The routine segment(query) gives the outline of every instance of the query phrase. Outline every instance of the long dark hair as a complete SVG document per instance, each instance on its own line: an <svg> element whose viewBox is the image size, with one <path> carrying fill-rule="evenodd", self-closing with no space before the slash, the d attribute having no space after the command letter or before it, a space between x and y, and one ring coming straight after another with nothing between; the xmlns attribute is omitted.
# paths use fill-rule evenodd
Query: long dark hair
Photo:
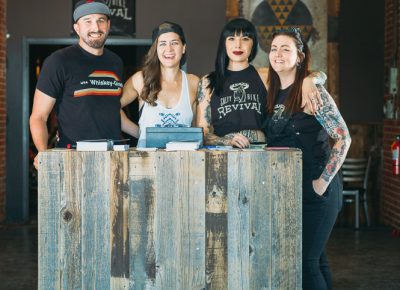
<svg viewBox="0 0 400 290"><path fill-rule="evenodd" d="M242 35L250 38L253 40L253 44L251 52L248 61L251 62L255 57L257 53L258 42L256 29L252 23L246 19L242 18L235 18L226 24L223 29L220 35L216 59L215 64L215 71L209 74L208 78L209 80L209 84L207 88L214 92L218 96L222 91L224 82L226 77L226 69L229 63L229 59L226 50L226 45L225 43L227 38L233 36L238 35Z"/></svg>
<svg viewBox="0 0 400 290"><path fill-rule="evenodd" d="M285 35L292 38L296 47L300 61L296 68L296 75L288 96L285 101L284 104L288 113L291 114L301 111L302 91L302 84L304 79L310 74L311 56L309 48L301 34L300 29L296 28L290 28L288 29L282 29L275 31L272 35L272 40L279 35ZM280 79L277 73L270 67L268 75L268 83L267 110L268 114L272 114L275 103L275 99L281 87Z"/></svg>
<svg viewBox="0 0 400 290"><path fill-rule="evenodd" d="M153 42L149 50L145 56L144 61L142 68L143 77L144 81L144 85L140 97L141 99L146 102L153 106L156 106L157 95L161 90L161 73L160 62L158 57L157 52L158 39L161 34L169 32L173 32L179 35L179 38L184 46L186 42L181 26L175 23L171 22L165 21L153 30L152 38ZM182 56L180 63L180 68L185 63L186 59L186 51Z"/></svg>

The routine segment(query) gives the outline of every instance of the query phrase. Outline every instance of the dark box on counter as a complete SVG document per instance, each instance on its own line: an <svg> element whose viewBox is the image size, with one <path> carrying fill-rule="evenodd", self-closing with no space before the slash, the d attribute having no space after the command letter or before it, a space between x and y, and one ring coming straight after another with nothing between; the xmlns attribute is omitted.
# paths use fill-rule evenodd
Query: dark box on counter
<svg viewBox="0 0 400 290"><path fill-rule="evenodd" d="M200 147L203 143L203 132L202 128L194 127L146 127L146 147L166 148L166 143L173 141L200 141Z"/></svg>

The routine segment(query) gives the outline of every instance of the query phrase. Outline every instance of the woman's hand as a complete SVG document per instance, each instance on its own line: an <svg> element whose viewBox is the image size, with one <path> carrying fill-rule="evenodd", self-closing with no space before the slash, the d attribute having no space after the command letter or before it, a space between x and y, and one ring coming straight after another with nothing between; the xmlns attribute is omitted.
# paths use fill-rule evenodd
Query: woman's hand
<svg viewBox="0 0 400 290"><path fill-rule="evenodd" d="M242 149L250 146L250 142L247 137L239 133L235 133L237 134L234 134L232 139L231 140L231 145L235 147L242 148Z"/></svg>
<svg viewBox="0 0 400 290"><path fill-rule="evenodd" d="M312 185L314 190L318 195L322 196L325 192L326 191L329 184L324 180L322 178L318 178L318 179L312 181Z"/></svg>
<svg viewBox="0 0 400 290"><path fill-rule="evenodd" d="M306 107L313 115L317 110L319 105L322 105L322 102L319 90L318 89L314 83L312 78L313 77L309 76L303 80L302 89L302 102L301 106L302 108Z"/></svg>

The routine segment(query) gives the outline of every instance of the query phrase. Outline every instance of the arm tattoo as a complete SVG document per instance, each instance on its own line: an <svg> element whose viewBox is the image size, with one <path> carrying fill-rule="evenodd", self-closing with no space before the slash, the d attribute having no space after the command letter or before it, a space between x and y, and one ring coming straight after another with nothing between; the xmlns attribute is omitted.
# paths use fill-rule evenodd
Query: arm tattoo
<svg viewBox="0 0 400 290"><path fill-rule="evenodd" d="M240 133L248 139L250 143L259 142L265 142L265 137L264 133L260 130L243 130L238 133Z"/></svg>
<svg viewBox="0 0 400 290"><path fill-rule="evenodd" d="M318 86L323 103L323 105L319 107L316 113L316 118L335 142L329 157L328 162L321 176L322 179L329 183L335 175L343 163L351 142L351 138L347 126L331 96L328 93L323 87L318 85Z"/></svg>
<svg viewBox="0 0 400 290"><path fill-rule="evenodd" d="M205 98L204 87L205 86L204 81L205 80L201 79L198 85L197 95L197 99L198 103L202 102L204 99Z"/></svg>
<svg viewBox="0 0 400 290"><path fill-rule="evenodd" d="M317 85L324 85L327 79L327 77L325 73L321 71L317 72L313 72L309 75L313 78L313 82Z"/></svg>
<svg viewBox="0 0 400 290"><path fill-rule="evenodd" d="M207 120L208 126L209 128L212 120L211 119L211 106L209 102L207 106L205 109L205 117L204 115L206 122Z"/></svg>
<svg viewBox="0 0 400 290"><path fill-rule="evenodd" d="M222 137L220 137L212 133L208 133L206 137L206 142L207 144L216 145L224 145L226 146L231 145L231 142L235 135L239 133L246 137L249 141L250 143L257 142L264 142L266 141L264 133L260 130L242 130L238 132L229 133Z"/></svg>
<svg viewBox="0 0 400 290"><path fill-rule="evenodd" d="M208 133L205 137L206 141L206 144L213 145L218 145L227 146L231 145L231 141L233 138L235 134L236 133L230 133L222 137L220 137L212 133Z"/></svg>

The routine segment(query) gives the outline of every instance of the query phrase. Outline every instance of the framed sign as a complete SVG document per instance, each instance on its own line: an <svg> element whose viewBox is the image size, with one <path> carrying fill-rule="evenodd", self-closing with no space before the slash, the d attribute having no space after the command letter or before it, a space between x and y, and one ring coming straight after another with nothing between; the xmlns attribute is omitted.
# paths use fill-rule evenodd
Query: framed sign
<svg viewBox="0 0 400 290"><path fill-rule="evenodd" d="M104 0L109 7L111 11L111 18L110 16L111 26L109 35L130 36L134 36L135 32L135 0ZM72 16L75 4L80 0L72 0Z"/></svg>

